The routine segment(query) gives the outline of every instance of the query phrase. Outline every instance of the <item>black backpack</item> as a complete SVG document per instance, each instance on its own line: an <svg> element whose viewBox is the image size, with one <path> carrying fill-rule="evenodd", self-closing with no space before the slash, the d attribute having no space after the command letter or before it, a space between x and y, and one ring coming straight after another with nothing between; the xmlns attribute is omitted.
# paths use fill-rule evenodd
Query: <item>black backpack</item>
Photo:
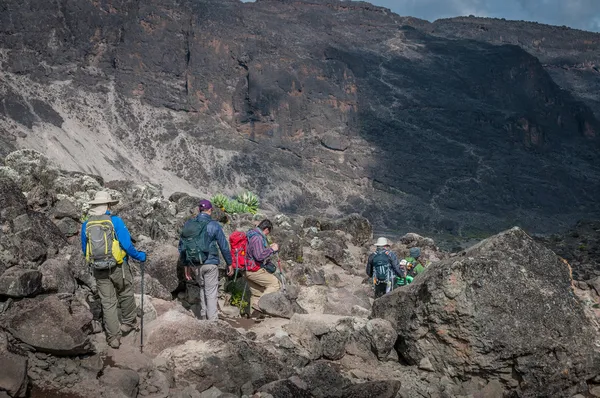
<svg viewBox="0 0 600 398"><path fill-rule="evenodd" d="M372 258L373 270L373 275L375 279L376 284L384 283L392 279L391 261L389 256L389 252L387 250L383 251L378 251L374 253L376 255Z"/></svg>
<svg viewBox="0 0 600 398"><path fill-rule="evenodd" d="M211 220L201 220L193 219L186 222L181 232L181 236L182 248L181 253L183 265L202 265L208 257L210 249L208 240L207 227Z"/></svg>

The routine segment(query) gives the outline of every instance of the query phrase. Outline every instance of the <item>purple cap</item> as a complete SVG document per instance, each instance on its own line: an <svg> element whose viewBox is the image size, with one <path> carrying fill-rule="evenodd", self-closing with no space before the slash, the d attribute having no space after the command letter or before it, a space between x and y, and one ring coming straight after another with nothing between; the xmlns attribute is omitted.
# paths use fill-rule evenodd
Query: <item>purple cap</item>
<svg viewBox="0 0 600 398"><path fill-rule="evenodd" d="M212 208L212 205L210 201L205 199L204 199L199 202L199 209L202 211L207 210Z"/></svg>

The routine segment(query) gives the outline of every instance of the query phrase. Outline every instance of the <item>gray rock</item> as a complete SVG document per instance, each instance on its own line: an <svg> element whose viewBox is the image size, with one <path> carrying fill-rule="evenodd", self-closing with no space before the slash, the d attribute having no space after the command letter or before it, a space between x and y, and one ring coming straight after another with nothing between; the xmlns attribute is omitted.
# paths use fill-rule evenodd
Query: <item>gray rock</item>
<svg viewBox="0 0 600 398"><path fill-rule="evenodd" d="M2 295L16 298L29 297L41 292L42 288L42 273L36 270L22 269L13 267L3 273L0 277L0 296Z"/></svg>
<svg viewBox="0 0 600 398"><path fill-rule="evenodd" d="M469 249L464 254L432 265L407 288L397 290L375 301L373 309L373 316L389 320L401 339L396 346L401 359L417 366L423 358L428 357L434 370L448 375L485 373L490 378L499 378L509 372L519 382L504 388L526 396L560 396L572 386L589 379L600 373L600 354L587 348L594 346L597 334L581 303L573 294L569 269L553 252L537 243L520 229L514 228L483 241ZM561 322L556 322L556 314L560 314Z"/></svg>
<svg viewBox="0 0 600 398"><path fill-rule="evenodd" d="M242 386L249 382L256 386L260 386L279 379L291 376L292 370L281 362L270 352L260 344L245 340L224 341L209 339L205 341L189 340L182 345L163 350L154 361L165 361L167 369L171 371L178 386L184 383L195 384L198 391L203 391L213 386L224 392L239 395Z"/></svg>
<svg viewBox="0 0 600 398"><path fill-rule="evenodd" d="M24 300L14 303L8 311L2 315L3 322L14 337L40 351L58 355L72 355L85 354L91 352L92 348L83 329L93 320L91 315L85 306L69 305L54 295L44 297L38 297L34 299Z"/></svg>
<svg viewBox="0 0 600 398"><path fill-rule="evenodd" d="M322 348L324 358L332 360L339 360L345 355L346 351L346 345L350 335L350 333L348 330L340 328L342 330L335 330L325 334L321 337L320 341Z"/></svg>
<svg viewBox="0 0 600 398"><path fill-rule="evenodd" d="M299 377L306 383L311 394L314 398L337 397L342 397L345 391L351 384L349 380L342 376L337 365L322 360L313 363L299 370Z"/></svg>
<svg viewBox="0 0 600 398"><path fill-rule="evenodd" d="M172 245L164 244L160 244L151 248L148 252L148 260L145 264L147 274L158 280L162 286L164 286L168 292L174 291L179 285L177 264L179 255L177 248Z"/></svg>
<svg viewBox="0 0 600 398"><path fill-rule="evenodd" d="M147 295L165 300L171 300L172 296L170 292L155 278L145 273L144 278L144 293ZM141 292L141 275L134 276L134 292Z"/></svg>
<svg viewBox="0 0 600 398"><path fill-rule="evenodd" d="M222 321L215 322L199 320L187 313L183 313L176 310L169 310L151 323L147 325L145 332L145 352L155 355L168 348L179 346L189 340L209 340L213 339L223 341L232 341L240 339L241 335L232 327L229 324Z"/></svg>
<svg viewBox="0 0 600 398"><path fill-rule="evenodd" d="M305 313L305 311L296 304L295 300L290 299L288 294L287 294L282 291L270 293L261 296L258 303L260 310L269 315L286 318L291 318L296 313Z"/></svg>
<svg viewBox="0 0 600 398"><path fill-rule="evenodd" d="M306 390L306 383L304 383L304 388L293 382L289 379L285 379L272 382L264 385L258 389L258 393L259 392L270 394L274 397L281 398L311 398L314 396Z"/></svg>
<svg viewBox="0 0 600 398"><path fill-rule="evenodd" d="M366 325L366 330L370 338L373 352L375 353L379 360L384 360L393 348L398 336L396 332L389 321L382 319L375 318L368 321Z"/></svg>
<svg viewBox="0 0 600 398"><path fill-rule="evenodd" d="M361 246L368 243L372 243L373 237L373 229L371 224L368 219L358 214L352 214L332 222L330 221L321 221L321 230L325 231L328 230L340 230L351 235L352 237L352 243L358 246Z"/></svg>
<svg viewBox="0 0 600 398"><path fill-rule="evenodd" d="M395 398L401 387L401 382L396 380L380 380L376 381L369 381L362 383L352 385L344 392L343 397L346 398L369 398L373 397L382 398Z"/></svg>
<svg viewBox="0 0 600 398"><path fill-rule="evenodd" d="M103 374L100 378L101 382L121 391L126 397L136 397L138 392L138 387L140 379L139 375L135 371L128 369L120 369L118 368L108 367L104 369Z"/></svg>
<svg viewBox="0 0 600 398"><path fill-rule="evenodd" d="M77 221L76 221L71 218L62 218L54 222L58 228L66 237L70 237L75 236L79 234L81 230L81 224Z"/></svg>
<svg viewBox="0 0 600 398"><path fill-rule="evenodd" d="M52 212L52 216L57 219L69 218L76 221L79 221L81 213L72 201L67 199L62 199L57 202L53 207Z"/></svg>
<svg viewBox="0 0 600 398"><path fill-rule="evenodd" d="M69 260L56 258L45 261L40 267L40 269L42 276L42 288L44 292L53 293L74 293L77 286L77 284L75 279L71 272L71 266L68 261Z"/></svg>
<svg viewBox="0 0 600 398"><path fill-rule="evenodd" d="M0 373L0 390L7 391L10 396L19 397L25 396L25 392L27 388L27 358L10 352L4 348L0 347L0 363L2 367L2 371Z"/></svg>

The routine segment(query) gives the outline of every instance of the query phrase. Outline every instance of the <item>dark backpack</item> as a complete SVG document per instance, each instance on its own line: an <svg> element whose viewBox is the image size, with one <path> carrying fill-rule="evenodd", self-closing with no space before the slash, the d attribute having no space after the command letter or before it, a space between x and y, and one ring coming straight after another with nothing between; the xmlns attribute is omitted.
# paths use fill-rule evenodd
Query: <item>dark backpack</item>
<svg viewBox="0 0 600 398"><path fill-rule="evenodd" d="M372 259L373 269L373 276L376 283L384 283L392 279L392 275L391 262L389 255L389 251L385 250L386 251L377 251Z"/></svg>
<svg viewBox="0 0 600 398"><path fill-rule="evenodd" d="M210 249L210 245L208 241L207 226L213 220L202 220L192 219L185 223L180 236L182 244L181 256L182 256L183 265L202 265L208 257Z"/></svg>
<svg viewBox="0 0 600 398"><path fill-rule="evenodd" d="M235 231L230 235L229 240L231 253L233 261L233 267L242 270L246 270L252 272L259 270L260 268L252 258L247 255L247 251L248 241L246 233L242 231Z"/></svg>

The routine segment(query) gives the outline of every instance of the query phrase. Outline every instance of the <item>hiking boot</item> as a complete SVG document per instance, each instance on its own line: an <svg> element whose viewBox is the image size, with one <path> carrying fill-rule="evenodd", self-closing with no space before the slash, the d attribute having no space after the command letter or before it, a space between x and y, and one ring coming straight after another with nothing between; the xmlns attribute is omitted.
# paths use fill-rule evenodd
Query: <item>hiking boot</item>
<svg viewBox="0 0 600 398"><path fill-rule="evenodd" d="M118 349L120 346L120 339L118 338L116 338L107 343L109 346L114 349Z"/></svg>
<svg viewBox="0 0 600 398"><path fill-rule="evenodd" d="M135 327L137 326L133 325L125 324L121 324L120 328L122 335L126 335L137 328Z"/></svg>

